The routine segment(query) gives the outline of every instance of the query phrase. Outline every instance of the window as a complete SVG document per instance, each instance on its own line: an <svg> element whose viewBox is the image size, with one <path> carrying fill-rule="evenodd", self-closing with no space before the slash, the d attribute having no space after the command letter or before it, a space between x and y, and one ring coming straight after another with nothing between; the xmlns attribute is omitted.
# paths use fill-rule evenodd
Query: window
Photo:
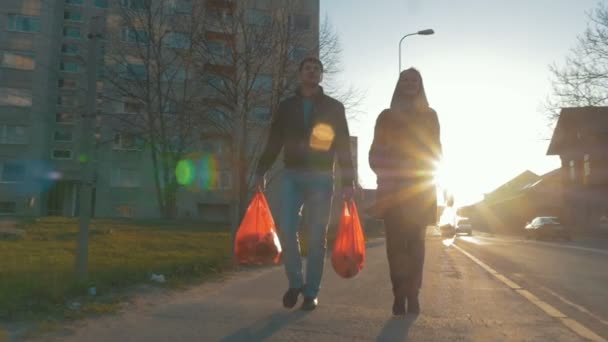
<svg viewBox="0 0 608 342"><path fill-rule="evenodd" d="M18 182L23 182L25 178L25 165L13 162L5 162L0 164L0 182L5 182L9 183Z"/></svg>
<svg viewBox="0 0 608 342"><path fill-rule="evenodd" d="M116 207L116 209L117 213L122 217L129 218L133 217L135 212L134 207L132 204L121 204Z"/></svg>
<svg viewBox="0 0 608 342"><path fill-rule="evenodd" d="M108 0L95 0L94 3L95 6L99 8L108 8Z"/></svg>
<svg viewBox="0 0 608 342"><path fill-rule="evenodd" d="M288 19L288 23L290 28L297 31L301 31L310 30L311 28L311 17L308 15L296 14L294 15L290 15Z"/></svg>
<svg viewBox="0 0 608 342"><path fill-rule="evenodd" d="M186 80L187 78L187 74L185 68L173 65L168 65L164 71L163 72L162 76L162 80L167 82L182 81Z"/></svg>
<svg viewBox="0 0 608 342"><path fill-rule="evenodd" d="M175 114L177 111L177 102L169 99L165 99L164 103L162 105L162 113L165 114Z"/></svg>
<svg viewBox="0 0 608 342"><path fill-rule="evenodd" d="M246 14L246 20L247 24L251 25L262 26L270 25L272 21L272 18L270 14L266 11L255 9L249 9Z"/></svg>
<svg viewBox="0 0 608 342"><path fill-rule="evenodd" d="M215 63L219 62L223 62L232 63L232 57L233 53L230 45L224 42L208 41L206 44L208 50L213 63L214 61Z"/></svg>
<svg viewBox="0 0 608 342"><path fill-rule="evenodd" d="M584 156L583 175L584 184L588 184L590 175L591 175L591 165L590 156L589 154L585 154Z"/></svg>
<svg viewBox="0 0 608 342"><path fill-rule="evenodd" d="M253 90L264 91L268 91L272 89L272 76L270 75L265 74L261 74L256 76L254 81L252 85Z"/></svg>
<svg viewBox="0 0 608 342"><path fill-rule="evenodd" d="M142 10L147 9L149 5L147 0L121 0L121 5L124 7L134 10Z"/></svg>
<svg viewBox="0 0 608 342"><path fill-rule="evenodd" d="M294 47L296 48L292 48L289 52L288 58L293 61L299 62L308 56L308 49L299 47Z"/></svg>
<svg viewBox="0 0 608 342"><path fill-rule="evenodd" d="M0 106L30 107L32 106L32 95L31 90L27 89L11 88L4 88L0 87Z"/></svg>
<svg viewBox="0 0 608 342"><path fill-rule="evenodd" d="M13 125L0 125L0 144L26 144L27 142L26 130L25 126Z"/></svg>
<svg viewBox="0 0 608 342"><path fill-rule="evenodd" d="M124 72L124 77L129 79L136 80L145 80L147 79L147 75L146 66L142 64L132 64L130 63L125 66L124 67L125 71Z"/></svg>
<svg viewBox="0 0 608 342"><path fill-rule="evenodd" d="M192 12L193 5L192 4L192 0L173 0L173 1L170 6L174 14L188 14Z"/></svg>
<svg viewBox="0 0 608 342"><path fill-rule="evenodd" d="M204 140L201 145L201 150L206 153L214 155L222 155L230 153L231 149L230 143L228 141L220 139L216 139L212 140Z"/></svg>
<svg viewBox="0 0 608 342"><path fill-rule="evenodd" d="M76 21L82 21L82 15L80 11L71 10L67 10L65 11L64 12L64 18L65 20Z"/></svg>
<svg viewBox="0 0 608 342"><path fill-rule="evenodd" d="M233 17L233 9L229 6L225 6L230 5L226 3L222 6L217 7L215 6L209 7L206 13L209 18L210 19L226 26L230 27L232 23Z"/></svg>
<svg viewBox="0 0 608 342"><path fill-rule="evenodd" d="M59 142L70 142L74 139L73 138L72 132L68 131L55 131L54 134L54 141Z"/></svg>
<svg viewBox="0 0 608 342"><path fill-rule="evenodd" d="M270 110L268 107L255 107L251 110L250 117L250 121L264 123L269 121L271 115Z"/></svg>
<svg viewBox="0 0 608 342"><path fill-rule="evenodd" d="M575 181L576 179L576 175L575 162L576 161L572 160L569 162L569 166L570 176L571 181Z"/></svg>
<svg viewBox="0 0 608 342"><path fill-rule="evenodd" d="M74 122L74 117L73 113L61 112L60 113L56 113L56 117L55 121L56 123L65 124L73 124Z"/></svg>
<svg viewBox="0 0 608 342"><path fill-rule="evenodd" d="M149 36L147 31L139 29L135 29L128 27L123 27L121 33L121 37L124 42L132 43L147 44L149 40Z"/></svg>
<svg viewBox="0 0 608 342"><path fill-rule="evenodd" d="M118 150L139 150L142 145L142 140L134 134L124 132L120 133L116 133L114 136L113 145L113 149Z"/></svg>
<svg viewBox="0 0 608 342"><path fill-rule="evenodd" d="M170 32L165 38L166 45L171 48L180 49L186 49L190 47L191 46L191 42L190 38L187 33L175 32Z"/></svg>
<svg viewBox="0 0 608 342"><path fill-rule="evenodd" d="M66 79L62 78L58 80L58 87L62 89L76 89L78 84L77 80L71 79Z"/></svg>
<svg viewBox="0 0 608 342"><path fill-rule="evenodd" d="M19 52L4 51L2 54L2 66L9 68L23 70L35 70L36 63L33 54L25 52Z"/></svg>
<svg viewBox="0 0 608 342"><path fill-rule="evenodd" d="M206 79L206 83L210 86L212 92L220 93L224 92L230 86L231 82L231 81L228 77L220 75L214 74L210 74L212 75L207 75Z"/></svg>
<svg viewBox="0 0 608 342"><path fill-rule="evenodd" d="M82 5L84 1L85 0L65 0L66 5L67 4L74 5Z"/></svg>
<svg viewBox="0 0 608 342"><path fill-rule="evenodd" d="M70 150L66 150L56 149L52 151L52 159L65 160L73 159L72 158L72 151Z"/></svg>
<svg viewBox="0 0 608 342"><path fill-rule="evenodd" d="M217 189L227 190L231 189L232 185L232 181L231 183L232 178L231 171L229 170L222 170L224 171L220 171L218 179Z"/></svg>
<svg viewBox="0 0 608 342"><path fill-rule="evenodd" d="M40 30L39 17L26 16L15 14L8 14L8 31L29 32L39 32Z"/></svg>
<svg viewBox="0 0 608 342"><path fill-rule="evenodd" d="M74 107L78 106L79 102L77 97L72 95L60 95L59 97L58 95L58 100L57 104L61 106Z"/></svg>
<svg viewBox="0 0 608 342"><path fill-rule="evenodd" d="M74 44L62 44L62 53L66 55L77 55L79 52L79 46Z"/></svg>
<svg viewBox="0 0 608 342"><path fill-rule="evenodd" d="M222 127L227 127L228 123L228 116L224 111L217 109L211 109L208 114L210 122L211 120L212 125Z"/></svg>
<svg viewBox="0 0 608 342"><path fill-rule="evenodd" d="M60 62L60 70L66 72L75 73L79 72L80 67L78 63L76 62L71 62L64 61Z"/></svg>
<svg viewBox="0 0 608 342"><path fill-rule="evenodd" d="M81 36L81 32L80 28L76 27L64 27L63 30L63 35L64 37L75 38L80 38Z"/></svg>
<svg viewBox="0 0 608 342"><path fill-rule="evenodd" d="M127 98L123 100L123 107L122 112L125 113L133 114L140 113L143 109L143 104L139 102L135 99L129 98Z"/></svg>
<svg viewBox="0 0 608 342"><path fill-rule="evenodd" d="M0 201L0 214L12 214L16 213L16 202L12 201Z"/></svg>
<svg viewBox="0 0 608 342"><path fill-rule="evenodd" d="M140 178L135 170L120 168L115 168L111 170L110 184L114 187L140 187Z"/></svg>

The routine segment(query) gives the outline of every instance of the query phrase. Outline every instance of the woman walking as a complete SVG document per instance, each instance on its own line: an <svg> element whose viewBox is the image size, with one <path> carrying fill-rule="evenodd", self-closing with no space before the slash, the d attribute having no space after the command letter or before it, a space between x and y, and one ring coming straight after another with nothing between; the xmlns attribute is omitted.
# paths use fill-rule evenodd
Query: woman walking
<svg viewBox="0 0 608 342"><path fill-rule="evenodd" d="M403 315L407 312L417 314L420 310L418 295L422 282L422 275L424 260L426 226L436 223L437 209L436 190L433 181L433 174L435 167L441 156L440 127L436 112L430 108L425 93L421 75L418 70L411 68L401 72L389 109L381 112L376 121L373 141L369 154L369 164L377 176L377 197L376 208L385 225L386 246L394 297L392 309L394 315Z"/></svg>

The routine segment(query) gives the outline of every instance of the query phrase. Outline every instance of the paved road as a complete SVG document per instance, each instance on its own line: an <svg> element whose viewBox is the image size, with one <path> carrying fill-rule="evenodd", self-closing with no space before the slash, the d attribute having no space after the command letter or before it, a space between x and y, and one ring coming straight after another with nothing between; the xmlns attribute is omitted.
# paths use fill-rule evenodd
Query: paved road
<svg viewBox="0 0 608 342"><path fill-rule="evenodd" d="M515 237L494 237L478 234L472 237L457 237L456 244L500 273L528 290L566 315L583 324L604 338L608 339L608 240L596 239L581 239L570 242L551 241L551 242L529 240Z"/></svg>
<svg viewBox="0 0 608 342"><path fill-rule="evenodd" d="M117 315L88 319L74 324L53 335L40 337L39 340L76 341L358 341L583 341L584 339L498 280L456 248L444 245L438 236L430 236L427 241L426 264L421 302L422 315L395 319L390 313L392 300L383 240L376 240L368 245L367 263L363 271L353 279L345 280L336 276L328 260L318 309L312 312L282 309L280 300L287 283L282 268L278 267L237 273L222 282L210 283L184 291L137 297Z"/></svg>

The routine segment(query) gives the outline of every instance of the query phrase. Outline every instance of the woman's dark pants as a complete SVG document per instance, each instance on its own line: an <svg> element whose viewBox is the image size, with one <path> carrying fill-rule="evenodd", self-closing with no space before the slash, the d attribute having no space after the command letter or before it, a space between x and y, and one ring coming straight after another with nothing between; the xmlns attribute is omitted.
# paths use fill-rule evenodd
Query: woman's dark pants
<svg viewBox="0 0 608 342"><path fill-rule="evenodd" d="M399 208L391 208L384 216L387 255L390 269L390 276L393 287L393 292L396 298L416 297L421 286L424 260L425 254L425 241L426 225L410 223Z"/></svg>

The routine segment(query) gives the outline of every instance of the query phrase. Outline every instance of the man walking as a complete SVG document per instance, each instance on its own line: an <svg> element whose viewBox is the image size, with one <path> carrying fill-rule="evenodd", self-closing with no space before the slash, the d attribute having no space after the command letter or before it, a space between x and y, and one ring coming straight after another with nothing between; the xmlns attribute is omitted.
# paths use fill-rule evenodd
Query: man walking
<svg viewBox="0 0 608 342"><path fill-rule="evenodd" d="M342 182L342 194L345 200L352 199L354 188L354 172L350 149L350 137L343 104L324 94L321 86L323 66L318 58L308 57L299 64L299 87L295 95L281 102L273 118L266 147L259 161L256 173L256 185L262 192L265 188L265 174L274 162L281 149L284 148L284 163L285 167L282 178L280 219L280 231L282 235L284 265L290 286L283 297L283 305L287 308L294 308L301 293L304 297L302 310L314 310L318 304L317 298L323 272L326 249L326 234L329 221L333 191L333 181L334 159L339 163ZM300 208L305 205L310 233L306 277L303 276L298 233Z"/></svg>

